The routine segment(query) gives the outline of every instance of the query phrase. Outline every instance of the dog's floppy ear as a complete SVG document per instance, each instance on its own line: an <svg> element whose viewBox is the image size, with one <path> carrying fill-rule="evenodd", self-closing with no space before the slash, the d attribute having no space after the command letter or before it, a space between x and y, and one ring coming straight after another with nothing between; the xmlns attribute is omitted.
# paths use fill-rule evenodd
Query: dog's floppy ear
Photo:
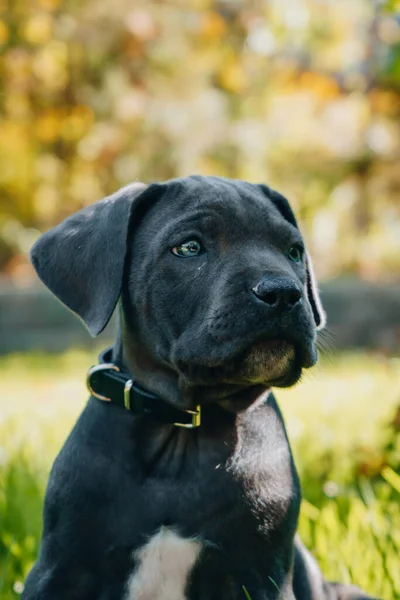
<svg viewBox="0 0 400 600"><path fill-rule="evenodd" d="M146 195L149 187L140 183L134 183L123 188L114 194L77 212L40 237L31 250L31 260L40 278L56 297L83 320L92 336L96 336L104 329L112 315L120 294L122 282L129 225L133 207Z"/></svg>
<svg viewBox="0 0 400 600"><path fill-rule="evenodd" d="M324 328L326 323L326 315L321 303L316 280L310 255L306 251L307 290L307 294L312 310L315 323L318 330ZM264 194L269 198L285 219L295 227L299 229L296 219L288 201L284 196L274 190L263 184L260 185L260 186Z"/></svg>

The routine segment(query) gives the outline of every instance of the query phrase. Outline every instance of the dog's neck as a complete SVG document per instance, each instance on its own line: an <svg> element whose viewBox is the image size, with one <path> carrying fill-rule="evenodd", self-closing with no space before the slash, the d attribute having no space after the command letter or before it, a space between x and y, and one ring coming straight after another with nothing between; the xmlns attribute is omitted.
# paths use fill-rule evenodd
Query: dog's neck
<svg viewBox="0 0 400 600"><path fill-rule="evenodd" d="M244 410L250 406L267 391L267 387L260 385L254 385L241 388L237 387L227 390L225 386L186 385L174 370L150 357L137 341L132 333L126 329L122 318L118 323L117 337L112 349L112 362L120 367L144 388L177 408L183 409L192 409L198 405L217 404L225 410L231 412L236 412Z"/></svg>
<svg viewBox="0 0 400 600"><path fill-rule="evenodd" d="M124 368L126 371L128 368L124 361L124 356L122 338L121 332L122 328L121 318L119 318L117 322L117 333L116 340L112 348L112 362L117 365Z"/></svg>

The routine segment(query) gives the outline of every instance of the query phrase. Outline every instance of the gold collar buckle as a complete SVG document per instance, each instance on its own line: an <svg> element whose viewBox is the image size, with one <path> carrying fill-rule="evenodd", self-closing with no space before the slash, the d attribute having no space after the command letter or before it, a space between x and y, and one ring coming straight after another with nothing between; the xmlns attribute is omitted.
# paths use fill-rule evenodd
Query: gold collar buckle
<svg viewBox="0 0 400 600"><path fill-rule="evenodd" d="M185 412L191 415L192 415L192 419L191 423L183 423L175 422L174 425L178 427L186 428L190 429L199 427L201 424L201 409L200 405L198 405L195 410L183 410L183 412Z"/></svg>

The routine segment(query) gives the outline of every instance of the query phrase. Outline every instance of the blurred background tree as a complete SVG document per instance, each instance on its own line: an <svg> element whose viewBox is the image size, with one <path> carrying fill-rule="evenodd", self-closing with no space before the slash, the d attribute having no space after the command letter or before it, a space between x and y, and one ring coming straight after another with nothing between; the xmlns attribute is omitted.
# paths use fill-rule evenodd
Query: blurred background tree
<svg viewBox="0 0 400 600"><path fill-rule="evenodd" d="M400 279L400 2L371 0L196 0L191 2L160 0L0 0L0 165L0 271L18 281L29 280L32 275L25 253L40 231L50 227L70 213L133 180L159 180L192 173L215 174L266 182L287 194L297 210L304 231L316 259L319 277L331 277L345 272L373 280Z"/></svg>

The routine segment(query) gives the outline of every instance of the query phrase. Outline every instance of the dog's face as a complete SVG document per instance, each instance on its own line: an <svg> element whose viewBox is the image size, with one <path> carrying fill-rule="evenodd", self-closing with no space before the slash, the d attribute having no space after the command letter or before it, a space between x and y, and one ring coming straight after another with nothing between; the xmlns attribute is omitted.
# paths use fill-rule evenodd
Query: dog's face
<svg viewBox="0 0 400 600"><path fill-rule="evenodd" d="M249 388L286 387L297 382L303 369L312 366L317 361L316 328L322 325L323 315L313 281L312 268L293 215L285 199L265 186L217 178L191 177L162 184L154 184L134 194L126 187L124 199L117 195L107 201L108 214L98 220L98 228L106 230L96 237L96 210L70 225L66 237L78 246L81 240L82 266L73 269L84 268L77 290L81 299L67 302L64 283L51 284L45 274L49 272L40 239L32 257L40 275L53 291L83 318L92 330L103 328L122 289L124 351L127 362L141 382L160 394L163 390L148 381L149 373L164 380L167 399L182 403L182 396L191 397L190 390L197 390L195 401L214 399L222 400ZM122 235L121 256L112 258L107 270L107 255L112 235ZM96 271L95 293L105 296L93 313L95 298L89 289L81 290L94 279L85 263ZM86 244L95 245L90 262L85 255L87 249L79 233L89 226L91 234L85 236ZM177 380L180 393L179 400L169 392L173 378ZM79 274L68 272L61 266L68 281L75 281ZM135 208L121 214L120 206L130 204ZM65 239L66 231L57 233L58 241Z"/></svg>

